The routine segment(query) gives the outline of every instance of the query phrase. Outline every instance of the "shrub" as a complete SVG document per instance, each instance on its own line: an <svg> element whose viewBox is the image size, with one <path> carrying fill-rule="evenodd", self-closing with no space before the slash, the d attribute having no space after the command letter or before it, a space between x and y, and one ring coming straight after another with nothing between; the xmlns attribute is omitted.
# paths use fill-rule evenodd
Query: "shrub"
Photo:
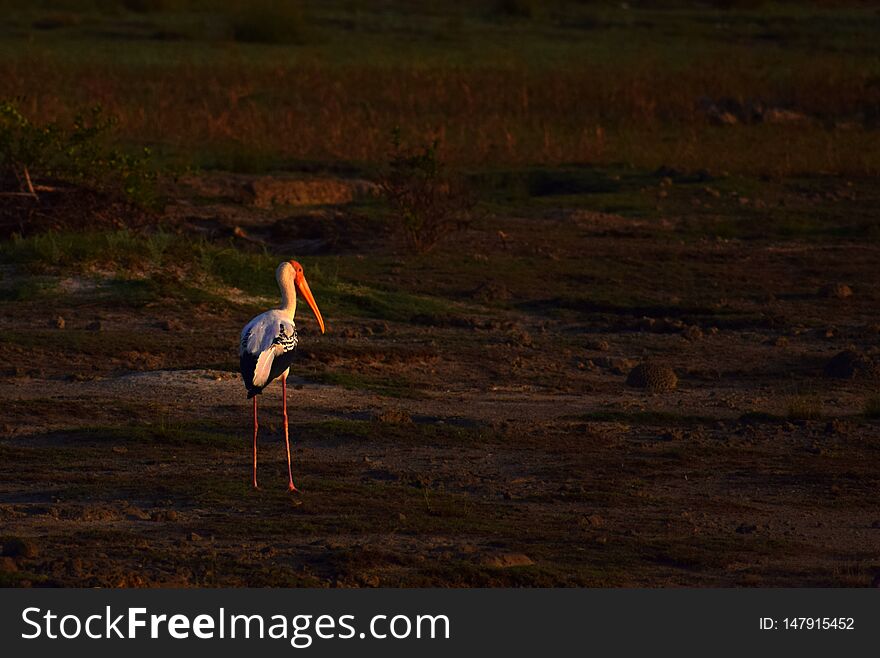
<svg viewBox="0 0 880 658"><path fill-rule="evenodd" d="M99 106L76 115L69 128L53 122L40 125L32 122L20 112L14 103L4 100L0 105L0 191L8 195L29 195L36 198L45 187L38 184L37 180L51 178L81 185L99 191L123 195L130 200L144 205L154 199L156 173L150 165L150 150L145 148L139 154L130 154L107 146L107 134L117 122L111 117L106 117Z"/></svg>
<svg viewBox="0 0 880 658"><path fill-rule="evenodd" d="M379 182L383 195L390 208L394 223L392 229L403 237L407 245L418 253L424 253L434 248L442 239L455 232L463 229L470 223L475 205L474 196L461 177L448 171L439 154L437 140L430 144L412 149L404 149L401 143L399 131L395 130L392 141L393 149L390 161Z"/></svg>
<svg viewBox="0 0 880 658"><path fill-rule="evenodd" d="M257 0L250 2L236 3L230 15L230 37L236 41L248 43L282 44L301 43L306 39L306 21L299 3L281 0Z"/></svg>
<svg viewBox="0 0 880 658"><path fill-rule="evenodd" d="M533 0L498 0L495 5L494 12L499 15L516 18L527 19L535 18L539 14L540 8L540 3Z"/></svg>
<svg viewBox="0 0 880 658"><path fill-rule="evenodd" d="M136 13L147 14L165 12L175 10L180 10L182 7L182 3L176 0L122 0L122 6L129 11Z"/></svg>

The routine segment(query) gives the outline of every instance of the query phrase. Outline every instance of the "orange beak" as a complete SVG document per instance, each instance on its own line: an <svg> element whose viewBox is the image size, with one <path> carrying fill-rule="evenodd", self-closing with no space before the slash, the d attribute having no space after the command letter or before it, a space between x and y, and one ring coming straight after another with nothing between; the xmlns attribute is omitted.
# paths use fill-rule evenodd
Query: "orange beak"
<svg viewBox="0 0 880 658"><path fill-rule="evenodd" d="M320 327L322 334L325 332L325 327L323 319L307 282L301 270L296 273L295 280L297 291L308 303L316 318Z"/></svg>

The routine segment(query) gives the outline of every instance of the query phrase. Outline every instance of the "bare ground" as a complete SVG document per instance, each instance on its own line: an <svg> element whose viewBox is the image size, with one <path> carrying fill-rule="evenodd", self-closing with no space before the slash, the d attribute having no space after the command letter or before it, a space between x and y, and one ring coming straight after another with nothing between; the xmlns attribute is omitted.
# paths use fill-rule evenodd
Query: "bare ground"
<svg viewBox="0 0 880 658"><path fill-rule="evenodd" d="M419 586L741 586L867 586L880 571L880 515L877 504L880 423L865 406L877 392L876 373L860 371L839 379L824 372L829 359L848 346L876 362L880 332L876 242L841 238L820 241L692 238L687 217L673 213L661 221L557 210L539 215L497 217L457 238L442 255L410 263L387 260L376 270L365 255L363 280L445 300L447 311L393 319L324 311L331 331L321 337L303 316L300 360L290 395L295 479L302 495L287 494L278 385L261 397L260 491L250 489L250 409L234 367L238 328L251 316L232 290L228 306L167 300L121 306L94 293L88 280L62 276L64 295L52 301L4 301L0 307L0 432L0 533L5 543L0 582L14 585L111 586ZM226 214L200 211L201 227L222 232L238 225L250 238L271 241L285 219L232 209ZM647 358L671 365L680 379L676 391L653 394L624 385L629 368ZM849 284L852 296L837 296L830 284Z"/></svg>

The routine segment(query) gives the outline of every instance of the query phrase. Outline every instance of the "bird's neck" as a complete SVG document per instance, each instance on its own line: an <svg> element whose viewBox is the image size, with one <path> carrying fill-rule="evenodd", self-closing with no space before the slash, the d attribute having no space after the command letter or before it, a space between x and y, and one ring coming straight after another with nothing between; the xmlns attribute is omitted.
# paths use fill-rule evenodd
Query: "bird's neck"
<svg viewBox="0 0 880 658"><path fill-rule="evenodd" d="M282 288L282 298L279 310L287 316L289 316L290 320L292 321L294 317L296 309L296 301L297 301L295 292L291 289Z"/></svg>

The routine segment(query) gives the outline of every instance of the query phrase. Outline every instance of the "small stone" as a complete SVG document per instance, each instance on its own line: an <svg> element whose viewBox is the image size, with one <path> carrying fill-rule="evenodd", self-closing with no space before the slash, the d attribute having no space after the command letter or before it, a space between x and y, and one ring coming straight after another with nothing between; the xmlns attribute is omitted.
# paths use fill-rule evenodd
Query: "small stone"
<svg viewBox="0 0 880 658"><path fill-rule="evenodd" d="M747 524L743 523L738 526L736 530L737 534L751 534L757 531L758 527L754 524Z"/></svg>
<svg viewBox="0 0 880 658"><path fill-rule="evenodd" d="M188 540L195 542L202 541L203 537L198 534L194 532L190 532L188 536Z"/></svg>
<svg viewBox="0 0 880 658"><path fill-rule="evenodd" d="M404 521L408 520L407 519L406 515L403 513L399 513L398 516L398 520L403 522Z"/></svg>
<svg viewBox="0 0 880 658"><path fill-rule="evenodd" d="M0 557L0 572L18 572L18 567L15 561L10 557Z"/></svg>
<svg viewBox="0 0 880 658"><path fill-rule="evenodd" d="M605 522L603 518L598 514L594 514L590 516L587 519L591 527L603 527Z"/></svg>
<svg viewBox="0 0 880 658"><path fill-rule="evenodd" d="M55 317L51 324L58 329L64 329L66 324L65 320L61 315Z"/></svg>
<svg viewBox="0 0 880 658"><path fill-rule="evenodd" d="M86 329L90 331L102 331L102 324L100 320L95 320L86 325Z"/></svg>
<svg viewBox="0 0 880 658"><path fill-rule="evenodd" d="M139 508L132 506L126 506L122 510L128 520L150 520L152 516Z"/></svg>
<svg viewBox="0 0 880 658"><path fill-rule="evenodd" d="M833 283L827 284L820 289L820 295L827 298L845 299L853 296L853 290L846 284L837 282Z"/></svg>
<svg viewBox="0 0 880 658"><path fill-rule="evenodd" d="M183 328L182 324L176 320L172 319L167 319L161 321L157 323L157 327L165 331L178 331Z"/></svg>
<svg viewBox="0 0 880 658"><path fill-rule="evenodd" d="M702 330L699 326L695 325L690 325L685 328L682 332L682 336L686 339L693 342L697 341L702 339L704 334Z"/></svg>
<svg viewBox="0 0 880 658"><path fill-rule="evenodd" d="M380 586L380 579L377 575L373 574L365 575L360 577L361 584L365 586L370 587L376 588Z"/></svg>
<svg viewBox="0 0 880 658"><path fill-rule="evenodd" d="M485 556L481 561L482 566L498 568L507 568L527 566L535 564L533 560L526 555L521 553L502 553L490 556Z"/></svg>
<svg viewBox="0 0 880 658"><path fill-rule="evenodd" d="M177 512L174 510L159 510L153 512L150 516L150 520L154 522L173 522L177 521L179 517Z"/></svg>
<svg viewBox="0 0 880 658"><path fill-rule="evenodd" d="M519 331L513 333L512 340L513 344L519 344L527 347L531 347L533 345L533 341L532 337L528 332L524 331Z"/></svg>
<svg viewBox="0 0 880 658"><path fill-rule="evenodd" d="M592 340L587 342L585 346L587 350L600 351L607 351L611 348L609 342L605 340L600 339L598 340Z"/></svg>

